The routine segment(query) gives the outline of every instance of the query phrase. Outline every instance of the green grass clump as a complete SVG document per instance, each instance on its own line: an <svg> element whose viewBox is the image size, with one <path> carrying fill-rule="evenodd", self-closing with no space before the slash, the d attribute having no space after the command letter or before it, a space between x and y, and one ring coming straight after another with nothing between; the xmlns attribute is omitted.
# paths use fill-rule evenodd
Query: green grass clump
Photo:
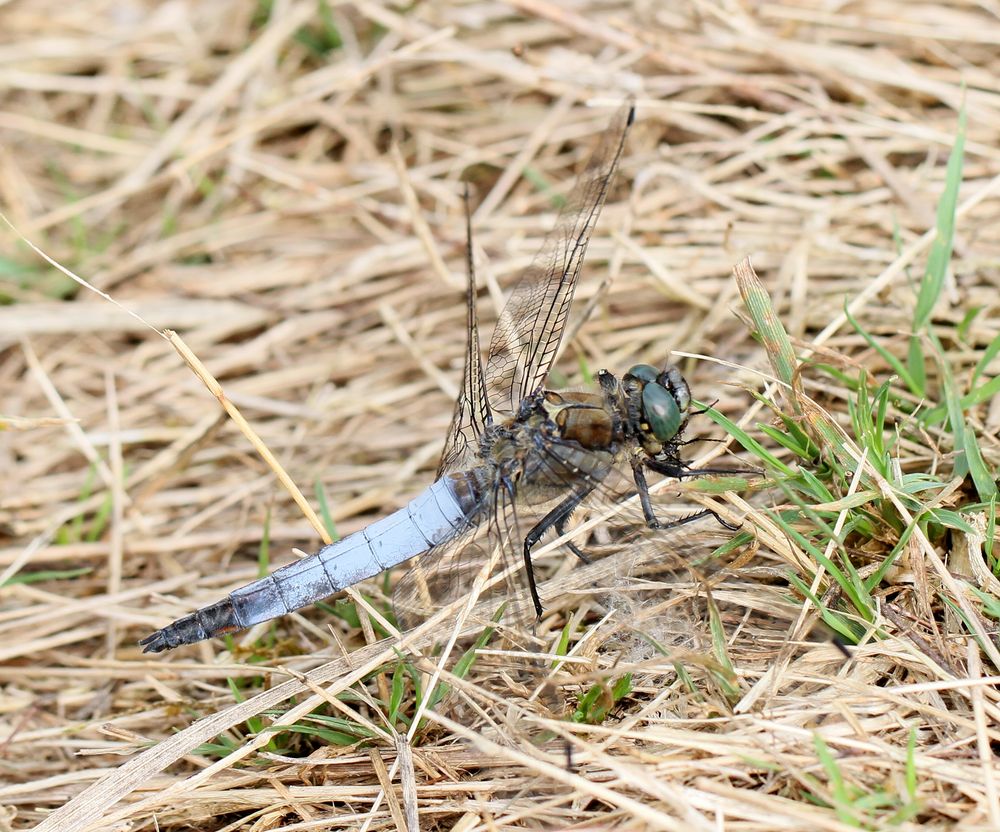
<svg viewBox="0 0 1000 832"><path fill-rule="evenodd" d="M755 395L772 414L774 422L755 426L779 448L771 452L745 430L710 408L707 413L762 464L784 505L761 512L801 557L789 576L790 584L818 609L824 621L843 639L854 644L867 632L881 633L879 601L887 577L914 542L916 532L932 546L946 545L951 534L976 534L968 516L981 514L989 529L985 552L994 575L1000 568L991 553L997 500L996 469L985 460L975 422L968 413L1000 391L1000 377L984 379L987 367L1000 352L1000 335L983 348L970 374L954 364L958 348L970 349L963 337L976 313L971 309L958 325L942 325L934 319L949 264L955 230L955 212L964 151L965 117L962 112L937 213L936 236L915 296L905 358L871 332L846 309L846 320L894 373L881 381L855 362L853 373L827 362L800 360L763 285L748 266L737 268L737 282L757 338L764 346L776 380L776 395ZM805 393L807 375L815 369L846 391L846 420L834 418L837 406L827 408ZM936 587L938 608L956 611L970 633L979 636L966 607L942 585ZM981 613L996 609L995 599L980 590ZM928 449L925 455L912 456L914 446ZM926 438L934 432L936 447L928 448ZM810 588L821 574L819 594Z"/></svg>

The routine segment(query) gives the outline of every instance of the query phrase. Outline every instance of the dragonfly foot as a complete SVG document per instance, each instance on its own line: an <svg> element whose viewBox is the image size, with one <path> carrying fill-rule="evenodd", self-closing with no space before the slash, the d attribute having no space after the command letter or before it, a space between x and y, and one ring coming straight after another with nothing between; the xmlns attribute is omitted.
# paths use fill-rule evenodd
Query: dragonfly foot
<svg viewBox="0 0 1000 832"><path fill-rule="evenodd" d="M736 531L740 529L741 525L734 525L725 520L713 510L709 509L704 509L668 522L661 522L654 517L647 520L647 526L653 530L665 530L675 528L698 520L710 515L721 525L725 528L731 531Z"/></svg>
<svg viewBox="0 0 1000 832"><path fill-rule="evenodd" d="M589 564L593 561L589 556L574 543L571 541L567 541L565 545L569 548L572 553L584 564ZM560 530L560 534L565 533Z"/></svg>

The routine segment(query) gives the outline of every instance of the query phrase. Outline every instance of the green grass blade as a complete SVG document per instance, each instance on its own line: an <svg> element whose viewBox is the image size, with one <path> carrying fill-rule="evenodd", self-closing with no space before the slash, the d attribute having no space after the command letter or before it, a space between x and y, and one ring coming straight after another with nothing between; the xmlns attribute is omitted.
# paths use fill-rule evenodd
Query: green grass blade
<svg viewBox="0 0 1000 832"><path fill-rule="evenodd" d="M948 420L955 452L954 467L954 476L963 477L969 473L969 468L965 440L965 426L962 408L947 357L941 344L932 335L935 345L942 382L943 394L948 415Z"/></svg>
<svg viewBox="0 0 1000 832"><path fill-rule="evenodd" d="M823 482L813 472L803 468L799 473L799 479L801 483L799 490L808 495L811 500L816 503L830 503L835 501L835 496Z"/></svg>
<svg viewBox="0 0 1000 832"><path fill-rule="evenodd" d="M66 570L41 570L33 572L15 574L4 582L0 582L0 588L16 585L27 585L35 583L57 580L67 580L89 574L94 571L90 566Z"/></svg>
<svg viewBox="0 0 1000 832"><path fill-rule="evenodd" d="M913 377L907 367L891 352L866 330L859 323L850 312L848 304L845 299L844 308L845 318L851 326L883 359L904 382L912 394L922 397L926 394L923 389Z"/></svg>
<svg viewBox="0 0 1000 832"><path fill-rule="evenodd" d="M270 506L267 507L261 538L258 551L258 578L262 578L268 575L270 570L270 560L269 556L270 534L271 512Z"/></svg>
<svg viewBox="0 0 1000 832"><path fill-rule="evenodd" d="M567 620L560 633L559 639L553 651L556 655L562 657L567 655L570 637L571 620ZM561 659L554 659L550 666L554 668L561 664Z"/></svg>
<svg viewBox="0 0 1000 832"><path fill-rule="evenodd" d="M918 518L914 518L904 529L893 548L880 565L865 581L866 588L870 591L874 591L879 585L898 557L904 550L918 523Z"/></svg>
<svg viewBox="0 0 1000 832"><path fill-rule="evenodd" d="M923 279L920 286L913 319L913 331L916 335L926 329L941 293L952 252L955 226L955 218L959 189L962 179L966 130L966 111L964 103L959 111L958 124L955 140L947 165L944 190L937 206L936 235L931 247Z"/></svg>
<svg viewBox="0 0 1000 832"><path fill-rule="evenodd" d="M995 493L989 502L987 514L986 539L984 545L984 551L988 560L993 560L993 549L996 530L996 519L997 497ZM993 571L996 572L995 566Z"/></svg>
<svg viewBox="0 0 1000 832"><path fill-rule="evenodd" d="M962 623L966 631L973 639L984 654L989 655L987 649L977 632L977 628L959 604L950 597L942 595L941 599L950 610Z"/></svg>
<svg viewBox="0 0 1000 832"><path fill-rule="evenodd" d="M926 358L923 352L921 337L917 335L911 335L908 340L907 366L909 375L913 383L912 392L927 391Z"/></svg>
<svg viewBox="0 0 1000 832"><path fill-rule="evenodd" d="M815 561L820 564L836 583L858 613L868 621L875 620L875 605L867 587L861 579L849 558L845 556L841 560L843 568L826 555L822 549L811 541L778 512L767 512L772 520L804 551ZM819 528L827 526L823 520L805 507L800 508ZM832 530L824 529L825 534L832 538Z"/></svg>
<svg viewBox="0 0 1000 832"><path fill-rule="evenodd" d="M918 794L917 769L915 756L917 740L917 731L916 726L911 726L908 739L907 748L906 776L905 778L907 793L911 803L916 803Z"/></svg>
<svg viewBox="0 0 1000 832"><path fill-rule="evenodd" d="M841 822L854 827L860 827L861 825L855 811L851 809L852 799L836 759L822 738L817 732L814 736L814 746L817 756L827 775L831 794L834 802L834 809Z"/></svg>
<svg viewBox="0 0 1000 832"><path fill-rule="evenodd" d="M452 671L453 675L460 679L464 679L473 665L478 655L478 651L484 648L489 642L496 630L496 626L487 626L482 631L472 646L467 649L456 663ZM432 710L444 697L451 688L446 682L439 682L428 699L427 709ZM497 623L501 620L505 606L503 603L493 617L493 622Z"/></svg>
<svg viewBox="0 0 1000 832"><path fill-rule="evenodd" d="M839 635L849 644L858 644L864 634L865 630L841 614L832 610L818 597L809 590L809 586L795 575L789 575L789 581L803 596L808 599L819 613L826 626Z"/></svg>
<svg viewBox="0 0 1000 832"><path fill-rule="evenodd" d="M992 340L984 351L975 368L971 379L970 386L973 387L985 370L988 365L1000 354L1000 333Z"/></svg>
<svg viewBox="0 0 1000 832"><path fill-rule="evenodd" d="M348 732L312 725L292 724L294 725L266 726L263 730L267 732L288 732L301 734L319 739L330 745L337 747L349 747L366 738Z"/></svg>
<svg viewBox="0 0 1000 832"><path fill-rule="evenodd" d="M974 527L963 518L960 513L952 510L939 508L935 507L926 512L927 516L931 518L934 522L941 526L968 534L976 534Z"/></svg>
<svg viewBox="0 0 1000 832"><path fill-rule="evenodd" d="M991 501L996 497L997 491L996 484L982 456L974 431L968 428L964 432L964 449L969 472L981 501Z"/></svg>
<svg viewBox="0 0 1000 832"><path fill-rule="evenodd" d="M708 597L708 606L710 629L713 648L713 654L721 667L721 672L713 672L714 676L722 688L725 696L731 700L739 697L740 691L736 681L738 677L729 655L728 641L718 607L713 599Z"/></svg>
<svg viewBox="0 0 1000 832"><path fill-rule="evenodd" d="M399 719L399 714L405 687L404 663L401 661L396 663L391 680L389 705L387 717L389 724L395 726Z"/></svg>
<svg viewBox="0 0 1000 832"><path fill-rule="evenodd" d="M961 399L961 404L963 409L967 409L987 402L993 399L1000 391L1000 374L979 387L973 389Z"/></svg>
<svg viewBox="0 0 1000 832"><path fill-rule="evenodd" d="M785 448L798 457L807 460L811 459L810 452L812 444L811 441L804 443L796 436L773 426L758 423L757 428L770 438L777 444Z"/></svg>
<svg viewBox="0 0 1000 832"><path fill-rule="evenodd" d="M981 306L974 306L966 312L962 319L956 328L956 337L963 342L967 342L970 328L972 324L985 308Z"/></svg>
<svg viewBox="0 0 1000 832"><path fill-rule="evenodd" d="M83 532L85 520L83 513L78 513L70 523L60 529L55 541L61 545L77 542L83 539ZM88 468L82 488L76 499L78 503L84 502L90 498L97 478L97 467L96 463L91 463Z"/></svg>
<svg viewBox="0 0 1000 832"><path fill-rule="evenodd" d="M978 599L982 605L982 613L987 616L995 620L1000 620L1000 598L977 588L973 586L968 587Z"/></svg>
<svg viewBox="0 0 1000 832"><path fill-rule="evenodd" d="M994 377L984 384L974 389L959 399L959 409L963 411L991 400L1000 392L1000 375ZM947 403L934 407L923 414L921 421L924 425L933 426L943 421L949 414Z"/></svg>
<svg viewBox="0 0 1000 832"><path fill-rule="evenodd" d="M614 681L609 688L606 683L600 682L593 685L581 699L576 709L570 718L570 722L597 725L602 723L617 703L632 691L632 673L627 673Z"/></svg>
<svg viewBox="0 0 1000 832"><path fill-rule="evenodd" d="M766 289L754 272L747 259L734 268L734 274L741 296L756 330L760 337L776 377L789 386L793 384L797 360L788 335L774 309ZM793 396L787 396L793 407L798 411L798 404Z"/></svg>
<svg viewBox="0 0 1000 832"><path fill-rule="evenodd" d="M480 634L473 645L463 653L453 670L453 675L459 678L465 678L475 661L478 655L478 651L486 647L497 629L492 626L487 626ZM498 623L502 615L502 609L494 616L493 621Z"/></svg>
<svg viewBox="0 0 1000 832"><path fill-rule="evenodd" d="M90 528L84 538L85 542L95 542L100 539L110 519L113 508L113 497L111 493L108 493L95 513Z"/></svg>
<svg viewBox="0 0 1000 832"><path fill-rule="evenodd" d="M711 407L706 406L699 402L693 402L695 406L704 410L704 414L721 427L731 436L746 450L768 465L772 467L786 476L794 476L795 471L776 457L745 431L723 414Z"/></svg>
<svg viewBox="0 0 1000 832"><path fill-rule="evenodd" d="M331 514L325 492L322 483L317 479L314 484L314 492L318 503L320 507L320 513L324 526L329 534L332 541L337 541L340 537Z"/></svg>

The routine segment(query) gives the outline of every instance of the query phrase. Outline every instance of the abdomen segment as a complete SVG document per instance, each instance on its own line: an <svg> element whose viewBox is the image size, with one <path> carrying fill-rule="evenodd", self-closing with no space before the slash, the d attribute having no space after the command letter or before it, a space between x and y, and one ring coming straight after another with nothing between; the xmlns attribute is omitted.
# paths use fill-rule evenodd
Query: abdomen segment
<svg viewBox="0 0 1000 832"><path fill-rule="evenodd" d="M236 631L272 619L321 600L449 540L465 527L472 512L464 485L465 474L457 474L440 479L396 512L343 539L326 546L313 555L285 566L270 575L235 590L226 598L179 619L140 641L146 652L157 652Z"/></svg>

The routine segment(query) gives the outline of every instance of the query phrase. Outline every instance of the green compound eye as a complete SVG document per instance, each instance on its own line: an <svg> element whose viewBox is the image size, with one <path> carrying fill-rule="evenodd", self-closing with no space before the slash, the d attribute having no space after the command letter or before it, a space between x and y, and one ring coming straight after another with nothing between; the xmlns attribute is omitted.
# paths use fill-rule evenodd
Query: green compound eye
<svg viewBox="0 0 1000 832"><path fill-rule="evenodd" d="M664 443L668 442L675 437L682 423L682 416L677 402L667 389L657 383L647 383L642 392L642 399L643 413L656 439Z"/></svg>
<svg viewBox="0 0 1000 832"><path fill-rule="evenodd" d="M651 365L647 364L636 364L628 370L627 374L648 384L655 382L659 371Z"/></svg>

